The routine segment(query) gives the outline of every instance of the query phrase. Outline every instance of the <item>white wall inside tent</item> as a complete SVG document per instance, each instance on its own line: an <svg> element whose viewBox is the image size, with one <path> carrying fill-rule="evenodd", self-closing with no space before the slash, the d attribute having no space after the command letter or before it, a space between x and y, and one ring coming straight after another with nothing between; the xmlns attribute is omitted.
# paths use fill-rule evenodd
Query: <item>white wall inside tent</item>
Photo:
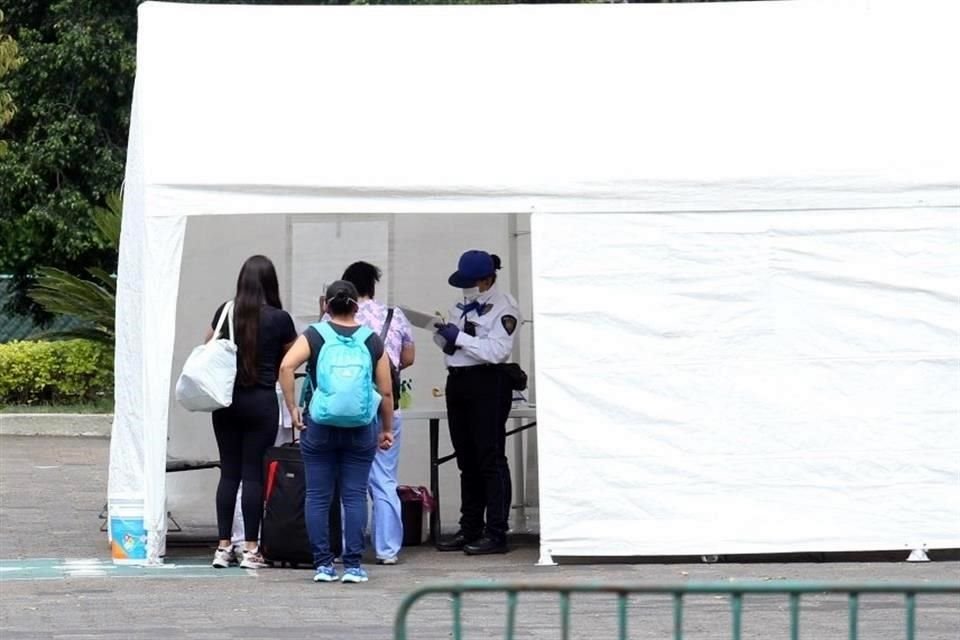
<svg viewBox="0 0 960 640"><path fill-rule="evenodd" d="M611 6L360 7L256 7L146 3L140 6L137 78L127 174L118 304L117 412L111 449L110 497L142 494L152 562L158 559L165 516L168 424L171 451L211 445L171 407L171 375L229 287L242 257L273 241L295 305L310 304L286 258L296 243L271 233L323 213L359 221L398 213L426 224L408 237L422 270L405 284L390 272L393 294L442 280L461 249L505 240L502 221L507 214L531 213L532 281L536 338L542 550L549 556L649 555L960 546L960 393L960 156L960 90L951 79L960 48L955 32L960 5L950 0L799 1ZM468 237L449 246L436 241L436 224ZM210 245L222 247L223 264L197 258ZM449 294L413 291L429 305ZM171 496L186 501L189 488L171 483ZM272 232L247 246L244 233ZM489 218L501 229L485 236Z"/></svg>

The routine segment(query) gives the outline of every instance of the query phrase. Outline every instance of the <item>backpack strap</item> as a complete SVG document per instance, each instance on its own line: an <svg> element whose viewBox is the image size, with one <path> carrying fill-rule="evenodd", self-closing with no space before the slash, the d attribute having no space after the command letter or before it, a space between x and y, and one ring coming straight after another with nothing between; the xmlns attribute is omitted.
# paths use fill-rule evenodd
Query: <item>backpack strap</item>
<svg viewBox="0 0 960 640"><path fill-rule="evenodd" d="M336 341L341 336L331 327L329 322L320 322L313 325L324 340L324 344Z"/></svg>
<svg viewBox="0 0 960 640"><path fill-rule="evenodd" d="M324 344L330 343L345 339L355 339L361 342L365 342L368 337L373 333L371 329L363 325L359 325L354 333L349 336L345 336L339 333L331 326L329 322L322 322L310 325L315 328L324 340Z"/></svg>
<svg viewBox="0 0 960 640"><path fill-rule="evenodd" d="M316 368L319 358L321 348L313 352L313 344L310 344L311 348L311 356L307 362L306 371L307 375L301 396L301 405L308 395L307 388L308 384L310 393L316 388ZM319 322L310 324L309 328L317 332L325 344L330 340L326 333L332 331L327 322ZM308 343L310 342L308 337Z"/></svg>
<svg viewBox="0 0 960 640"><path fill-rule="evenodd" d="M369 327L361 325L357 330L352 336L355 340L362 343L366 346L365 344L367 339L372 335L373 335L373 331Z"/></svg>

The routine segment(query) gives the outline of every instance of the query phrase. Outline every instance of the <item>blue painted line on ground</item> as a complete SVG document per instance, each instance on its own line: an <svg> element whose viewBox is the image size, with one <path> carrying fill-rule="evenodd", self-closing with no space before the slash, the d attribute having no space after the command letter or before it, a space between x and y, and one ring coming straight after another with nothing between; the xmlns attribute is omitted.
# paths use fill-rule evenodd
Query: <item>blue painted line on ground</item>
<svg viewBox="0 0 960 640"><path fill-rule="evenodd" d="M216 569L205 563L170 563L154 567L144 567L132 565L116 565L112 561L96 558L76 558L68 559L46 558L32 558L16 560L0 560L0 582L47 580L114 578L176 579L178 578L209 579L237 578L255 576L255 572L238 568Z"/></svg>

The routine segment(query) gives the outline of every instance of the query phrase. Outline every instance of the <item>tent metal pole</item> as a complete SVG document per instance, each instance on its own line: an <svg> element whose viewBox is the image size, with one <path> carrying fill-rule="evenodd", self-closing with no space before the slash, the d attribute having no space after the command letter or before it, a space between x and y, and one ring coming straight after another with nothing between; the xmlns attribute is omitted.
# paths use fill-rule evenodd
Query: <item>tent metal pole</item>
<svg viewBox="0 0 960 640"><path fill-rule="evenodd" d="M387 220L388 224L387 275L389 284L388 288L386 301L389 306L397 305L396 285L397 277L396 279L395 264L396 266L395 251L396 246L395 239L395 228L398 214L394 213L388 215Z"/></svg>
<svg viewBox="0 0 960 640"><path fill-rule="evenodd" d="M530 295L530 316L527 320L530 328L530 336L528 370L529 383L527 391L527 399L529 404L536 405L536 363L533 315L533 291L532 286L534 265L533 260L533 240L532 225L535 212L531 211L527 214L525 234L529 239L529 276L531 284ZM532 507L539 508L539 487L538 464L539 449L538 440L538 429L532 429L527 432L526 442L528 457L527 462L530 483L526 482L528 476L525 476L525 491L526 505Z"/></svg>
<svg viewBox="0 0 960 640"><path fill-rule="evenodd" d="M518 433L514 439L514 459L513 504L517 508L524 527L526 527L526 517L525 462L524 433ZM512 212L508 217L508 232L509 236L508 249L508 259L510 270L510 291L512 295L519 296L518 234L518 214ZM521 349L518 340L514 340L512 358L514 362L520 362ZM515 421L515 428L521 426L520 422Z"/></svg>

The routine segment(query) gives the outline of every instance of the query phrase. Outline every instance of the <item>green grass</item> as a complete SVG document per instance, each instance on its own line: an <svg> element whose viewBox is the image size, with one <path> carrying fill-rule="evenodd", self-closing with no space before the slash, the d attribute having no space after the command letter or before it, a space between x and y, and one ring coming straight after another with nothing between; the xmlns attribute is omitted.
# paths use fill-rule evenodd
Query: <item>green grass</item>
<svg viewBox="0 0 960 640"><path fill-rule="evenodd" d="M89 403L81 404L47 405L49 404L33 405L0 405L0 414L23 413L36 413L40 414L59 413L98 414L109 413L113 413L113 399L111 398Z"/></svg>

